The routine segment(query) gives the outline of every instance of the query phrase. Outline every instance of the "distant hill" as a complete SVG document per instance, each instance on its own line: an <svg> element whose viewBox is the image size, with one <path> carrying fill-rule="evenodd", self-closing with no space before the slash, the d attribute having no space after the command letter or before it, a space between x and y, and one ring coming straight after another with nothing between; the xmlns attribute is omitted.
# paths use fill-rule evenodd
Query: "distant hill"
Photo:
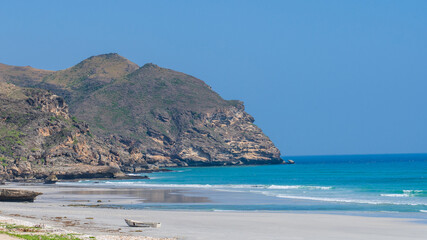
<svg viewBox="0 0 427 240"><path fill-rule="evenodd" d="M88 123L93 133L103 139L119 143L138 152L149 167L166 166L256 164L281 163L280 152L253 122L253 117L246 113L242 101L226 101L201 80L186 74L157 66L153 64L146 64L141 67L114 53L91 57L70 68L55 72L35 69L30 67L20 67L0 65L0 81L11 83L24 87L39 88L45 89L63 97L69 105L70 113L78 119ZM136 171L130 164L125 171Z"/></svg>

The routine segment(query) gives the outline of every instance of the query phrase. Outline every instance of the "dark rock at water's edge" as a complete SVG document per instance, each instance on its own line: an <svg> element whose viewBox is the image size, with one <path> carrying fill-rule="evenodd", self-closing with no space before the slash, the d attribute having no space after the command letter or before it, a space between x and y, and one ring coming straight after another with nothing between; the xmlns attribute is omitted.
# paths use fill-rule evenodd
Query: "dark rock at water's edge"
<svg viewBox="0 0 427 240"><path fill-rule="evenodd" d="M59 180L56 175L53 174L49 176L44 180L44 184L54 184L59 181Z"/></svg>
<svg viewBox="0 0 427 240"><path fill-rule="evenodd" d="M138 173L148 173L163 172L172 172L174 171L166 168L156 168L154 169L147 169L140 172Z"/></svg>
<svg viewBox="0 0 427 240"><path fill-rule="evenodd" d="M26 201L33 202L36 197L42 194L43 193L25 190L4 189L0 189L0 201Z"/></svg>
<svg viewBox="0 0 427 240"><path fill-rule="evenodd" d="M295 164L295 161L290 159L286 160L283 160L282 164Z"/></svg>
<svg viewBox="0 0 427 240"><path fill-rule="evenodd" d="M53 174L59 179L100 178L121 178L127 173L139 173L155 171L167 167L244 165L251 164L279 164L283 162L280 156L280 152L271 141L254 123L254 118L246 112L242 102L224 100L200 79L152 64L147 64L141 67L116 54L105 54L89 58L70 68L56 72L36 69L29 67L17 67L0 64L0 176L8 180L23 181L34 179L44 179Z"/></svg>

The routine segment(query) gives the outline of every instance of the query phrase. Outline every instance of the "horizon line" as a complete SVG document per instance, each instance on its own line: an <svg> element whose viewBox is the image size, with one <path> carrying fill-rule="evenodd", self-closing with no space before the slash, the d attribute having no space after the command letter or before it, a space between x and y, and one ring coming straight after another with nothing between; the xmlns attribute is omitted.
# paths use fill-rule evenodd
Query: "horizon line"
<svg viewBox="0 0 427 240"><path fill-rule="evenodd" d="M379 155L422 155L427 154L427 152L423 153L384 153L360 154L318 154L300 155L283 155L281 156L282 158L287 157L298 157L321 156L327 157L325 156L356 156L360 156Z"/></svg>

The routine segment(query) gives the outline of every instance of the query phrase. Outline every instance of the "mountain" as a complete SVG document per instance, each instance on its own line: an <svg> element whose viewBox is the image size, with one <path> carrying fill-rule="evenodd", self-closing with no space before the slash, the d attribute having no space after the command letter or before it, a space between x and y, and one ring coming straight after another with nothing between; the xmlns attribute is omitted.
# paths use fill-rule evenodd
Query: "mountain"
<svg viewBox="0 0 427 240"><path fill-rule="evenodd" d="M95 136L114 145L121 145L116 152L128 152L129 149L140 157L139 164L146 163L148 168L166 166L230 165L243 164L262 164L282 162L279 151L265 134L254 123L254 118L245 112L243 103L235 100L229 101L222 98L203 81L189 75L149 63L141 67L114 53L91 57L70 68L54 72L25 67L19 67L0 65L0 81L14 84L24 87L46 89L63 98L69 105L69 111L76 119L88 123ZM121 166L124 171L137 171L131 164Z"/></svg>

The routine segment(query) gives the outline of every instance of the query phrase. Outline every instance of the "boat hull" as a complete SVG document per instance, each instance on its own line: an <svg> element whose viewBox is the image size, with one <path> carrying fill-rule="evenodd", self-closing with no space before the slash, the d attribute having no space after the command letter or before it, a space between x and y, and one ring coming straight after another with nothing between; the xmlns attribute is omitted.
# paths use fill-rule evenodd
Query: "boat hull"
<svg viewBox="0 0 427 240"><path fill-rule="evenodd" d="M144 227L159 228L161 225L161 223L151 222L142 222L126 219L125 218L125 222L126 222L128 226L133 227Z"/></svg>

